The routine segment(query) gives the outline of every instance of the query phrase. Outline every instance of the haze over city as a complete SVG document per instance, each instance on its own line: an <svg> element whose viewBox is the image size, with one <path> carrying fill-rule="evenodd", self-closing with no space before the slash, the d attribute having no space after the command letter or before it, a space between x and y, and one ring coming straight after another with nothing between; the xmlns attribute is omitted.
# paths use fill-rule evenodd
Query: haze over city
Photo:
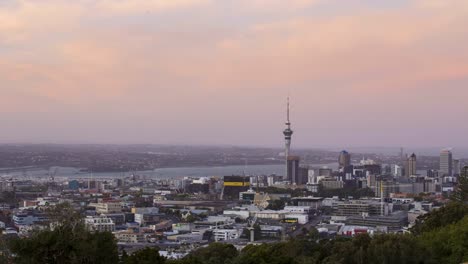
<svg viewBox="0 0 468 264"><path fill-rule="evenodd" d="M468 0L0 0L0 263L71 264L133 264L138 263L171 264L334 263L359 264L468 263L468 88Z"/></svg>
<svg viewBox="0 0 468 264"><path fill-rule="evenodd" d="M468 2L463 0L360 1L320 0L243 0L235 1L179 0L164 1L120 0L80 1L50 0L40 1L8 0L0 2L0 97L1 142L58 143L132 143L233 145L281 147L285 118L286 96L291 95L291 120L294 133L293 147L353 146L468 147L465 138L468 131L466 99L468 95Z"/></svg>

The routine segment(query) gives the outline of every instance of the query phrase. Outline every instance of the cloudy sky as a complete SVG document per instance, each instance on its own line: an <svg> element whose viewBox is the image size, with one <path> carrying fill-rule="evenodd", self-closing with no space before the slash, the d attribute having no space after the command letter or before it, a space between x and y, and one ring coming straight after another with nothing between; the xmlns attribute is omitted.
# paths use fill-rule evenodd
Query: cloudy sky
<svg viewBox="0 0 468 264"><path fill-rule="evenodd" d="M294 147L333 146L468 146L468 0L147 0L0 0L0 142L221 144L281 146L285 115L285 99L290 93L292 105L293 143Z"/></svg>

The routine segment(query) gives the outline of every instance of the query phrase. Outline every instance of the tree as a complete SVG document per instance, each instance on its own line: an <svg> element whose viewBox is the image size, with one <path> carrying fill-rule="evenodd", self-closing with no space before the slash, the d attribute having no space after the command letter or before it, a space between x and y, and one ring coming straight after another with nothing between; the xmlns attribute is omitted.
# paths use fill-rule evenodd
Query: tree
<svg viewBox="0 0 468 264"><path fill-rule="evenodd" d="M423 234L418 238L419 242L423 247L428 249L427 253L430 257L431 261L435 263L464 263L468 262L468 215L456 223Z"/></svg>
<svg viewBox="0 0 468 264"><path fill-rule="evenodd" d="M187 216L185 220L186 222L191 223L195 222L197 219L194 215L191 214Z"/></svg>
<svg viewBox="0 0 468 264"><path fill-rule="evenodd" d="M147 246L147 248L140 250L136 252L130 256L127 256L123 263L126 264L161 264L165 263L166 259L159 254L159 248L148 248Z"/></svg>
<svg viewBox="0 0 468 264"><path fill-rule="evenodd" d="M411 228L411 232L416 235L420 235L424 232L428 232L457 222L459 221L468 214L468 205L463 203L455 202L451 202L445 206L431 212L425 215L418 217L415 226Z"/></svg>
<svg viewBox="0 0 468 264"><path fill-rule="evenodd" d="M226 263L232 260L238 256L238 251L234 246L230 244L216 243L212 243L207 247L201 248L189 254L187 259L191 259L191 262L183 262L186 263L198 263L211 264Z"/></svg>
<svg viewBox="0 0 468 264"><path fill-rule="evenodd" d="M313 227L308 230L307 237L310 239L315 240L319 239L320 235L318 230L315 228Z"/></svg>
<svg viewBox="0 0 468 264"><path fill-rule="evenodd" d="M276 199L278 200L270 200L266 209L273 210L280 210L284 209L285 205L285 201L281 199Z"/></svg>
<svg viewBox="0 0 468 264"><path fill-rule="evenodd" d="M74 230L70 224L53 230L46 230L37 232L28 238L18 239L11 241L10 248L11 252L15 255L15 263L35 263L54 264L69 263L73 264L78 263L104 263L118 263L118 257L117 246L112 234L107 232L91 234L83 226L75 227Z"/></svg>
<svg viewBox="0 0 468 264"><path fill-rule="evenodd" d="M420 245L414 236L410 235L401 235L390 234L386 235L378 235L374 237L368 247L366 257L367 263L383 264L388 263L388 264L395 263L427 263L425 250Z"/></svg>
<svg viewBox="0 0 468 264"><path fill-rule="evenodd" d="M450 198L454 201L464 203L468 203L468 166L465 166L458 180L458 183L456 189Z"/></svg>
<svg viewBox="0 0 468 264"><path fill-rule="evenodd" d="M9 245L9 249L14 256L14 263L60 264L65 263L76 264L80 263L95 264L93 263L112 264L119 262L117 246L114 236L110 232L92 233L86 229L80 216L73 211L69 205L65 204L50 209L49 214L54 224L54 228L35 232L30 237L26 238L12 240Z"/></svg>
<svg viewBox="0 0 468 264"><path fill-rule="evenodd" d="M125 264L129 256L127 252L124 250L122 252L122 256L120 258L120 262L121 264Z"/></svg>

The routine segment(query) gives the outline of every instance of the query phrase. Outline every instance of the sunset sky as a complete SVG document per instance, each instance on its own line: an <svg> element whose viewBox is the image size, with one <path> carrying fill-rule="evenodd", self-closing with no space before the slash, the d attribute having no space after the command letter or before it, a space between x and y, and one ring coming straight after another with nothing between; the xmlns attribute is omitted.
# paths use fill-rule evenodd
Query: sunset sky
<svg viewBox="0 0 468 264"><path fill-rule="evenodd" d="M291 96L292 107L293 147L356 146L433 146L468 147L468 0L72 0L0 0L0 142L106 143L222 144L282 147L286 97Z"/></svg>

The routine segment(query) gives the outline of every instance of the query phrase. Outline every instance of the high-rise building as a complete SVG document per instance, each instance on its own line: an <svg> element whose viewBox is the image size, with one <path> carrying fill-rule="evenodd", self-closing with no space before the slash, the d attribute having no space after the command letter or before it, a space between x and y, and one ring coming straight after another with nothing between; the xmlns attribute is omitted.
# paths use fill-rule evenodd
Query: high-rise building
<svg viewBox="0 0 468 264"><path fill-rule="evenodd" d="M454 159L453 162L453 174L456 175L460 175L461 169L460 160L456 159Z"/></svg>
<svg viewBox="0 0 468 264"><path fill-rule="evenodd" d="M307 166L300 166L299 169L299 175L297 184L298 184L302 185L307 183L308 181L308 177L309 167Z"/></svg>
<svg viewBox="0 0 468 264"><path fill-rule="evenodd" d="M339 158L338 160L339 164L339 168L345 168L351 165L351 155L346 151L344 150L340 152Z"/></svg>
<svg viewBox="0 0 468 264"><path fill-rule="evenodd" d="M410 176L415 175L416 175L416 154L412 153L408 160L408 168L410 175Z"/></svg>
<svg viewBox="0 0 468 264"><path fill-rule="evenodd" d="M300 179L301 174L299 169L300 157L298 156L288 156L287 161L287 179L290 183L295 185L300 184L301 184Z"/></svg>
<svg viewBox="0 0 468 264"><path fill-rule="evenodd" d="M222 199L228 200L231 199L238 199L239 195L240 192L244 192L248 190L250 187L250 177L248 176L239 176L233 175L231 176L224 176L223 179L224 184L222 192Z"/></svg>
<svg viewBox="0 0 468 264"><path fill-rule="evenodd" d="M404 154L404 149L402 146L400 149L400 158L401 166L405 166L406 160L406 158Z"/></svg>
<svg viewBox="0 0 468 264"><path fill-rule="evenodd" d="M417 158L415 154L411 154L409 158L407 159L407 163L405 171L406 175L406 177L410 177L411 176L416 175L416 166Z"/></svg>
<svg viewBox="0 0 468 264"><path fill-rule="evenodd" d="M386 179L376 179L376 181L375 196L378 197L389 198L391 193L395 193L398 192L398 186L392 180Z"/></svg>
<svg viewBox="0 0 468 264"><path fill-rule="evenodd" d="M391 165L391 172L392 176L399 178L397 177L402 177L403 175L403 168L400 166L396 164L392 164L394 165Z"/></svg>
<svg viewBox="0 0 468 264"><path fill-rule="evenodd" d="M453 174L453 168L452 153L449 149L445 149L441 151L440 156L440 165L439 169L442 175L445 176L452 176Z"/></svg>

